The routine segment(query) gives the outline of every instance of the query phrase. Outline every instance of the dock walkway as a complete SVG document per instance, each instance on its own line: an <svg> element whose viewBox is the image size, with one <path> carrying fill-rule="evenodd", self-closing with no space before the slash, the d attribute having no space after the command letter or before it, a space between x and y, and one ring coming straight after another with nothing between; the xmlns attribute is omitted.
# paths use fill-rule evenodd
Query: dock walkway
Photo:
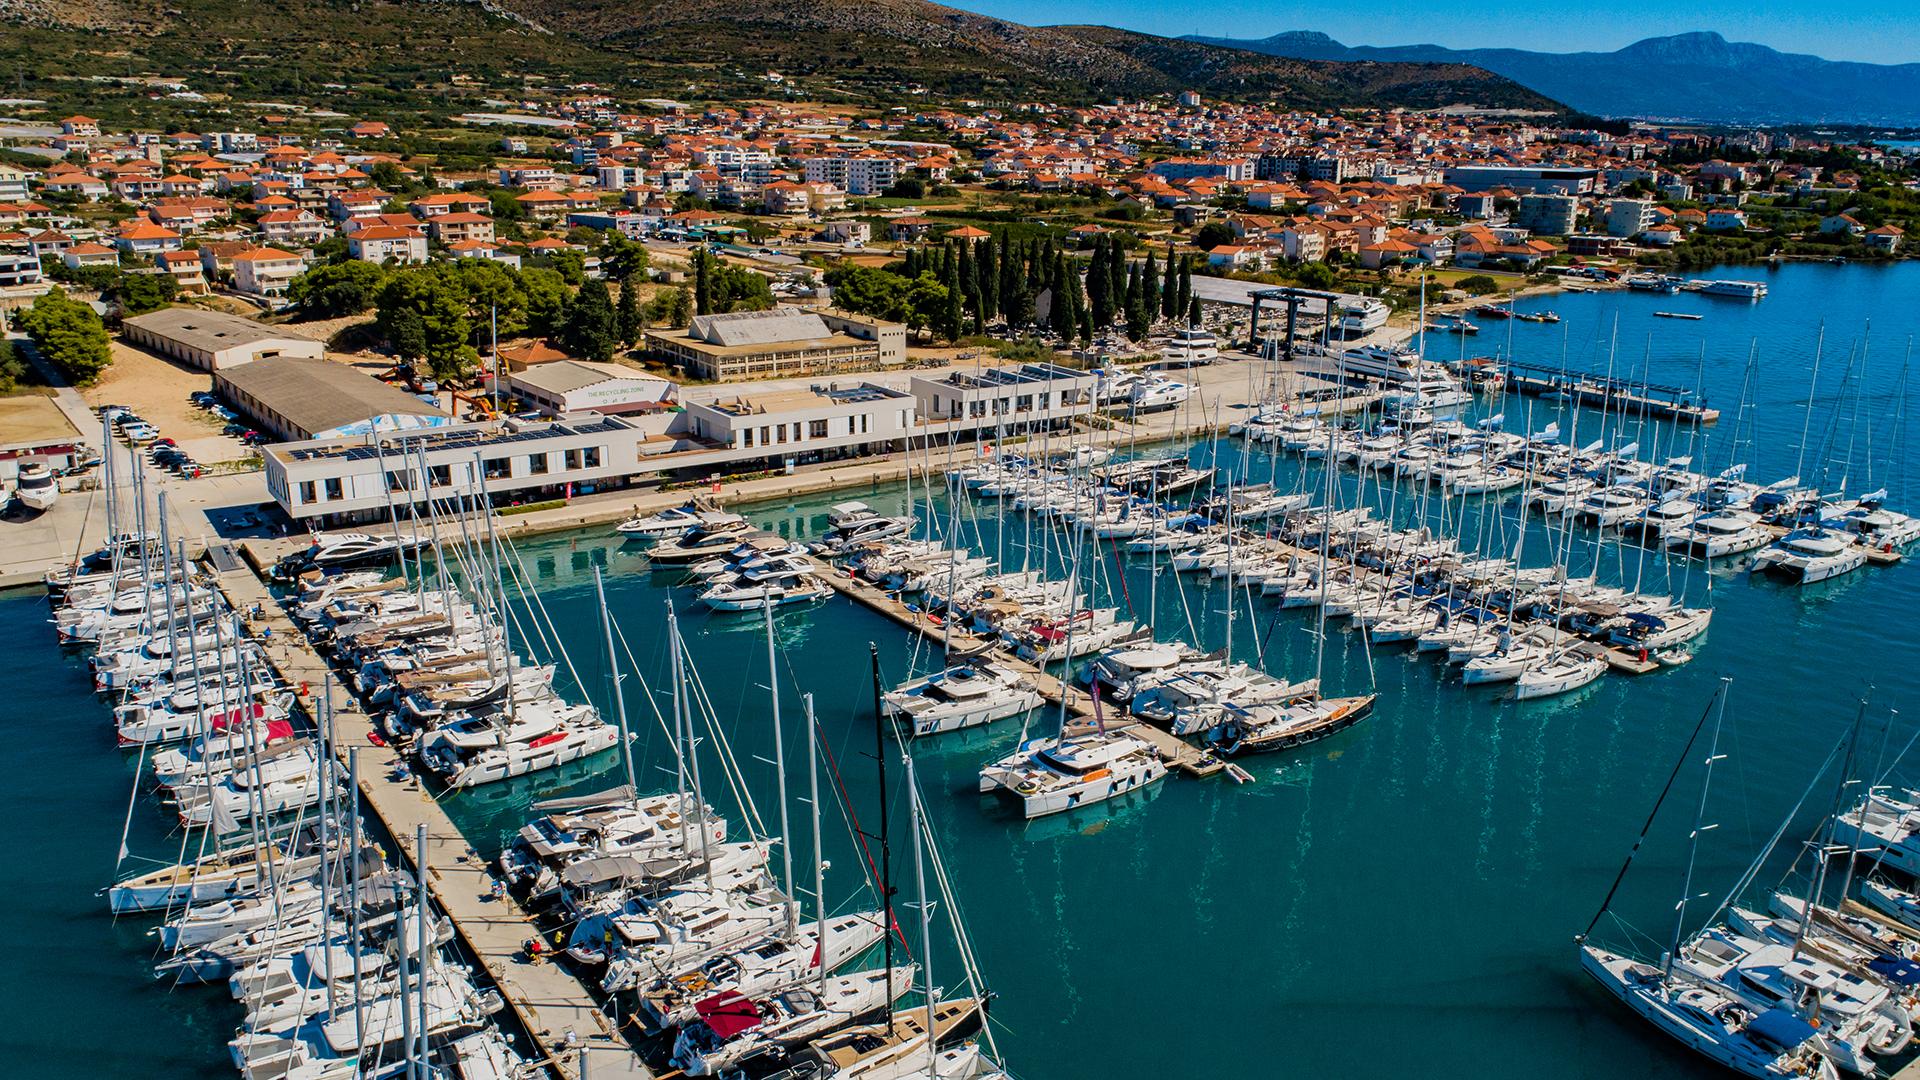
<svg viewBox="0 0 1920 1080"><path fill-rule="evenodd" d="M546 1064L562 1080L621 1078L651 1080L652 1073L620 1035L577 978L553 962L526 960L522 946L543 933L532 917L511 898L493 898L494 880L487 864L417 779L395 780L392 771L402 760L392 748L373 742L373 722L345 687L336 683L326 662L272 597L263 579L246 567L218 572L218 585L234 609L247 617L250 632L263 643L268 658L287 684L310 691L301 700L310 715L317 711L316 696L331 685L337 751L343 764L359 748L361 800L396 840L400 857L417 866L423 858L433 899L452 920L468 952L478 959L546 1058ZM418 827L426 825L426 852L414 851ZM257 566L271 563L248 545L247 555ZM264 615L252 618L256 605Z"/></svg>
<svg viewBox="0 0 1920 1080"><path fill-rule="evenodd" d="M816 573L836 591L905 626L937 644L954 643L956 655L980 655L993 649L997 640L968 632L952 631L924 614L913 610L895 596L815 557ZM1109 723L1128 726L1133 733L1153 744L1162 760L1172 768L1196 777L1210 777L1224 770L1224 761L1170 733L1127 718L1116 709ZM1002 651L996 655L995 662L1020 673L1054 710L1064 702L1068 713L1077 720L1095 717L1092 695L1062 682L1039 666Z"/></svg>

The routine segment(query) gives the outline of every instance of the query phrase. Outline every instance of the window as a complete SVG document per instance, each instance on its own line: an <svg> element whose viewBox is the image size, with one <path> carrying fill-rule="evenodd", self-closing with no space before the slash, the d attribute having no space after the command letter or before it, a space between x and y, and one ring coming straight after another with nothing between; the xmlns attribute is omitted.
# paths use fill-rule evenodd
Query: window
<svg viewBox="0 0 1920 1080"><path fill-rule="evenodd" d="M299 503L304 504L313 504L316 500L316 484L312 481L304 481L299 484Z"/></svg>
<svg viewBox="0 0 1920 1080"><path fill-rule="evenodd" d="M411 490L412 484L412 475L410 469L398 472L386 471L387 491L394 493L403 492Z"/></svg>
<svg viewBox="0 0 1920 1080"><path fill-rule="evenodd" d="M1032 410L1034 402L1033 395L1028 394L1019 396L1015 406L1017 411L1028 411Z"/></svg>
<svg viewBox="0 0 1920 1080"><path fill-rule="evenodd" d="M483 459L483 476L488 480L505 479L511 478L511 459L506 457Z"/></svg>
<svg viewBox="0 0 1920 1080"><path fill-rule="evenodd" d="M569 471L578 471L581 467L581 451L577 449L567 449L564 453L564 468Z"/></svg>
<svg viewBox="0 0 1920 1080"><path fill-rule="evenodd" d="M598 447L587 447L582 450L583 467L589 469L598 468L602 463L602 449Z"/></svg>
<svg viewBox="0 0 1920 1080"><path fill-rule="evenodd" d="M753 428L750 427L743 430L743 439L744 437L743 447L750 448L755 445L755 433Z"/></svg>
<svg viewBox="0 0 1920 1080"><path fill-rule="evenodd" d="M777 442L784 445L788 440L788 432L787 425L783 423L776 426L777 430Z"/></svg>
<svg viewBox="0 0 1920 1080"><path fill-rule="evenodd" d="M528 471L529 475L544 475L548 473L548 453L533 453L528 457L529 467Z"/></svg>
<svg viewBox="0 0 1920 1080"><path fill-rule="evenodd" d="M343 484L341 478L329 478L324 481L324 498L329 501L337 501L343 499Z"/></svg>
<svg viewBox="0 0 1920 1080"><path fill-rule="evenodd" d="M808 438L828 438L828 426L829 422L826 418L810 421Z"/></svg>
<svg viewBox="0 0 1920 1080"><path fill-rule="evenodd" d="M870 429L870 414L861 414L859 418L859 431L863 434L868 433Z"/></svg>
<svg viewBox="0 0 1920 1080"><path fill-rule="evenodd" d="M446 487L451 485L450 465L433 465L428 468L429 486L434 487Z"/></svg>
<svg viewBox="0 0 1920 1080"><path fill-rule="evenodd" d="M1050 405L1051 392L1042 392L1039 396L1039 408L1044 411L1048 409Z"/></svg>
<svg viewBox="0 0 1920 1080"><path fill-rule="evenodd" d="M760 441L762 446L770 445L772 442L770 431L772 430L767 426L760 427Z"/></svg>

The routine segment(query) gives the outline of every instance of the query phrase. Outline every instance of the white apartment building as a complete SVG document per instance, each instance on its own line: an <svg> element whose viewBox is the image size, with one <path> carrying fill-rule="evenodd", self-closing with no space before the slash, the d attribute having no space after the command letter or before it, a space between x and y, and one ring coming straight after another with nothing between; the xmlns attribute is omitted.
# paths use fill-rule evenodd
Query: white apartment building
<svg viewBox="0 0 1920 1080"><path fill-rule="evenodd" d="M809 183L830 183L853 196L873 196L884 192L896 182L902 170L902 161L885 156L863 154L809 158L803 162L805 179Z"/></svg>
<svg viewBox="0 0 1920 1080"><path fill-rule="evenodd" d="M1609 236L1625 238L1631 238L1637 236L1655 223L1654 204L1651 200L1629 199L1614 199L1608 205L1606 219L1606 231Z"/></svg>

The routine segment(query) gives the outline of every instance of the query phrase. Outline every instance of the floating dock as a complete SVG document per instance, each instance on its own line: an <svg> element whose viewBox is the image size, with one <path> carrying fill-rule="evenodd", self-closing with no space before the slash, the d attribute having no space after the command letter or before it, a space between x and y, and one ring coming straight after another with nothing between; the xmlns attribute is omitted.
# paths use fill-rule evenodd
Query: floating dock
<svg viewBox="0 0 1920 1080"><path fill-rule="evenodd" d="M953 631L924 612L915 611L895 596L815 557L816 573L840 594L848 597L939 644L953 643L952 654L960 656L982 655L993 649L998 639L961 631ZM1167 766L1198 778L1214 776L1226 768L1223 760L1172 734L1136 720L1117 707L1106 720L1109 726L1122 726L1153 745ZM1034 664L1002 652L995 656L995 662L1020 673L1053 709L1058 709L1064 701L1068 714L1079 719L1095 719L1094 699L1085 691L1072 687Z"/></svg>
<svg viewBox="0 0 1920 1080"><path fill-rule="evenodd" d="M525 942L543 937L540 925L510 897L494 898L494 878L485 859L470 844L418 779L395 779L392 768L404 760L393 748L374 741L372 721L273 597L261 577L250 568L225 569L215 565L218 585L286 684L309 691L299 700L311 718L317 715L316 697L331 685L336 752L343 765L358 748L361 801L396 840L399 857L415 867L424 865L432 898L453 923L468 953L479 961L536 1044L547 1068L560 1080L651 1079L653 1074L574 975L550 960L529 960L524 953ZM273 558L249 542L244 553L255 567L270 565ZM426 851L415 850L414 838L420 825L426 826Z"/></svg>
<svg viewBox="0 0 1920 1080"><path fill-rule="evenodd" d="M1688 421L1700 424L1716 423L1720 415L1718 410L1708 407L1700 394L1687 388L1644 383L1581 372L1566 372L1553 366L1516 363L1508 363L1506 386L1511 392L1534 397L1559 396L1583 405L1622 411L1628 415Z"/></svg>

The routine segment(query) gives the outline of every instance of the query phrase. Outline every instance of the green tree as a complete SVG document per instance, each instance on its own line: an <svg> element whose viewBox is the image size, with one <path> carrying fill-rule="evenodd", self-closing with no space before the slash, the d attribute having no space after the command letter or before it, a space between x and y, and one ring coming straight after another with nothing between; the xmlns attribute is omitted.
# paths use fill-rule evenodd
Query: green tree
<svg viewBox="0 0 1920 1080"><path fill-rule="evenodd" d="M1198 308L1192 296L1192 258L1188 257L1181 260L1177 302L1174 309L1176 313L1190 308L1197 312ZM1197 326L1198 320L1197 315L1191 321Z"/></svg>
<svg viewBox="0 0 1920 1080"><path fill-rule="evenodd" d="M289 297L301 314L311 318L336 318L364 312L374 305L387 273L382 266L361 260L351 260L346 262L317 265L294 278L289 287Z"/></svg>
<svg viewBox="0 0 1920 1080"><path fill-rule="evenodd" d="M938 328L940 335L950 341L957 341L963 333L965 301L958 259L948 257L945 261L945 274L943 284L947 293L946 303Z"/></svg>
<svg viewBox="0 0 1920 1080"><path fill-rule="evenodd" d="M694 295L696 315L706 315L712 313L713 309L712 293L711 254L701 248L694 253L694 266L695 276Z"/></svg>
<svg viewBox="0 0 1920 1080"><path fill-rule="evenodd" d="M1142 293L1141 304L1143 311L1149 322L1158 314L1161 306L1159 287L1159 271L1154 253L1150 249L1140 280L1140 288Z"/></svg>
<svg viewBox="0 0 1920 1080"><path fill-rule="evenodd" d="M620 297L616 311L617 334L621 343L630 348L639 343L642 327L642 317L638 297L638 288L630 281L622 281L620 292Z"/></svg>
<svg viewBox="0 0 1920 1080"><path fill-rule="evenodd" d="M1160 313L1167 321L1176 318L1182 310L1179 300L1180 269L1176 264L1176 256L1172 243L1169 241L1164 280L1160 292L1161 304Z"/></svg>
<svg viewBox="0 0 1920 1080"><path fill-rule="evenodd" d="M75 385L90 386L113 361L110 340L101 318L89 305L72 300L63 290L56 287L37 299L33 305L17 316L19 324L47 360L65 372Z"/></svg>
<svg viewBox="0 0 1920 1080"><path fill-rule="evenodd" d="M611 361L618 341L618 321L612 300L604 281L590 279L580 288L567 308L561 324L558 337L563 347L575 355L602 362Z"/></svg>
<svg viewBox="0 0 1920 1080"><path fill-rule="evenodd" d="M526 298L526 329L532 333L550 335L556 332L571 294L566 282L557 272L548 268L535 267L524 269L520 274L520 284Z"/></svg>
<svg viewBox="0 0 1920 1080"><path fill-rule="evenodd" d="M668 314L668 323L675 328L684 328L690 325L693 314L693 299L690 292L684 285L672 292L673 299Z"/></svg>
<svg viewBox="0 0 1920 1080"><path fill-rule="evenodd" d="M1210 251L1214 248L1232 242L1234 238L1233 230L1223 222L1213 221L1205 224L1197 231L1194 237L1195 246L1203 252Z"/></svg>
<svg viewBox="0 0 1920 1080"><path fill-rule="evenodd" d="M1336 284L1337 276L1333 268L1322 262L1314 262L1303 265L1294 276L1302 284L1310 289L1329 290Z"/></svg>
<svg viewBox="0 0 1920 1080"><path fill-rule="evenodd" d="M455 273L442 265L391 275L381 288L377 301L377 325L382 329L395 353L408 360L425 359L437 380L450 381L463 378L478 365L479 354L472 344L471 297Z"/></svg>
<svg viewBox="0 0 1920 1080"><path fill-rule="evenodd" d="M1188 321L1190 326L1197 327L1201 325L1202 317L1200 300L1196 296L1190 300L1188 311Z"/></svg>
<svg viewBox="0 0 1920 1080"><path fill-rule="evenodd" d="M178 292L178 284L172 273L136 273L122 275L114 294L123 316L137 315L165 308L172 304Z"/></svg>

